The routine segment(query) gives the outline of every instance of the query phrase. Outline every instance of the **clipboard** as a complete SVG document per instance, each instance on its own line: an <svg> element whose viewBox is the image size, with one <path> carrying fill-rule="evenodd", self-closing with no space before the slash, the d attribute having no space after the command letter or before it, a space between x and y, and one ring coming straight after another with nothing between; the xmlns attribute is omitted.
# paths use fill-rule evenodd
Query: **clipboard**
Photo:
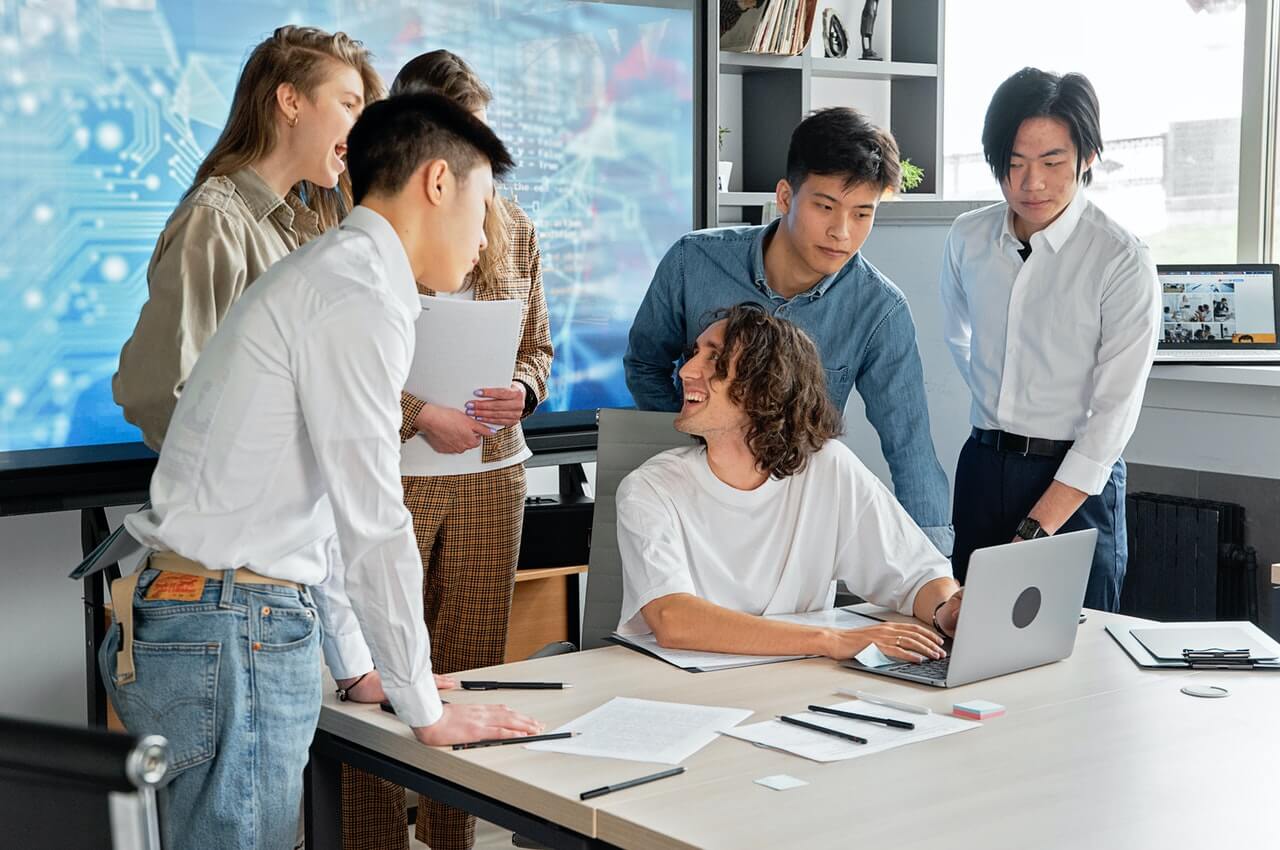
<svg viewBox="0 0 1280 850"><path fill-rule="evenodd" d="M1203 668L1222 669L1267 670L1280 671L1280 658L1269 660L1250 660L1246 663L1223 663L1189 661L1184 657L1161 659L1152 654L1132 633L1135 629L1129 624L1112 624L1105 627L1106 631L1139 667L1146 669L1198 669ZM1242 633L1265 650L1268 654L1274 651L1280 653L1280 644L1252 623L1245 621L1226 622L1178 623L1145 623L1138 626L1137 631L1156 630L1194 630L1198 627L1203 630L1219 629L1225 626L1237 627Z"/></svg>
<svg viewBox="0 0 1280 850"><path fill-rule="evenodd" d="M79 580L103 570L142 551L145 546L132 536L123 523L87 555L68 576L71 580ZM140 510L146 510L150 508L149 500Z"/></svg>

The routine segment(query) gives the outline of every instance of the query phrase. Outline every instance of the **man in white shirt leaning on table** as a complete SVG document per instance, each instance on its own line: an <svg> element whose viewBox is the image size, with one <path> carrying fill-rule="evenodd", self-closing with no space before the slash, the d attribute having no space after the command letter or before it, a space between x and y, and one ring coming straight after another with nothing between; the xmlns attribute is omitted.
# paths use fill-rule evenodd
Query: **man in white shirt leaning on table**
<svg viewBox="0 0 1280 850"><path fill-rule="evenodd" d="M413 357L415 319L421 310L415 278L443 292L457 289L484 248L483 223L494 183L513 163L493 131L448 98L426 94L394 97L368 106L350 132L348 160L356 206L340 225L272 266L232 308L203 351L179 399L150 488L152 507L125 520L133 536L155 551L139 573L112 586L117 620L99 654L109 695L130 732L163 734L170 742L175 777L169 787L166 848L278 848L294 846L306 757L321 704L321 649L339 685L355 698L377 700L384 692L419 741L433 745L527 734L539 730L538 723L499 706L442 705L433 678L421 599L421 566L399 476L400 395Z"/></svg>
<svg viewBox="0 0 1280 850"><path fill-rule="evenodd" d="M941 283L945 333L955 361L972 394L971 435L957 462L953 508L955 542L952 559L956 575L963 583L971 553L978 548L1086 528L1097 528L1097 543L1084 606L1117 612L1127 559L1124 447L1136 426L1161 324L1161 298L1155 266L1145 245L1090 202L1084 194L1102 146L1098 99L1089 81L1080 74L1057 75L1026 67L1001 84L988 107L983 133L984 154L1006 201L957 218L944 249Z"/></svg>
<svg viewBox="0 0 1280 850"><path fill-rule="evenodd" d="M947 562L883 484L836 438L842 418L827 397L823 367L814 344L798 327L749 303L724 311L699 335L680 373L685 398L674 427L697 438L700 445L663 452L625 477L616 496L624 590L619 633L653 633L661 647L758 655L821 655L845 660L874 643L889 657L915 662L944 656L941 633L953 634L962 598ZM858 595L932 625L889 623L855 629L833 629L770 620L761 615L830 609L838 578Z"/></svg>

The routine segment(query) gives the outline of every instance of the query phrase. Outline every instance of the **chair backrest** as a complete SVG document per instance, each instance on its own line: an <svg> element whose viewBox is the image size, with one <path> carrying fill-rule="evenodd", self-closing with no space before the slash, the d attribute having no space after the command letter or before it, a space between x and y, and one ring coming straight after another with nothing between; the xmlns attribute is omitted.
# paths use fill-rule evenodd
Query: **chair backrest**
<svg viewBox="0 0 1280 850"><path fill-rule="evenodd" d="M691 444L691 438L676 431L673 426L674 413L604 409L599 412L599 428L593 522L582 633L582 649L590 649L605 645L605 639L617 628L622 599L622 570L616 530L616 490L624 477L650 458L666 450Z"/></svg>
<svg viewBox="0 0 1280 850"><path fill-rule="evenodd" d="M161 850L157 797L166 778L169 757L167 741L158 735L141 737L107 731L0 717L0 845L35 850L70 850L110 848L114 850Z"/></svg>

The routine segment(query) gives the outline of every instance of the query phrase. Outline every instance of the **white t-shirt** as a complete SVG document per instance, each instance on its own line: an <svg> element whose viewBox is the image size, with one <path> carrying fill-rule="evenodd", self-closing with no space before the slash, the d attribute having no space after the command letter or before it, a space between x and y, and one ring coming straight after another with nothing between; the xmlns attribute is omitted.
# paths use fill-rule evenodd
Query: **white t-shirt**
<svg viewBox="0 0 1280 850"><path fill-rule="evenodd" d="M918 589L934 579L951 576L950 564L929 541L889 491L842 442L830 439L810 460L803 471L781 480L770 479L754 491L740 491L719 480L709 467L704 448L695 446L662 452L624 478L617 492L617 531L623 569L623 599L618 632L641 635L650 631L639 611L652 600L674 593L692 594L723 607L756 615L821 610L832 606L836 579L844 580L852 592L868 600L910 615Z"/></svg>

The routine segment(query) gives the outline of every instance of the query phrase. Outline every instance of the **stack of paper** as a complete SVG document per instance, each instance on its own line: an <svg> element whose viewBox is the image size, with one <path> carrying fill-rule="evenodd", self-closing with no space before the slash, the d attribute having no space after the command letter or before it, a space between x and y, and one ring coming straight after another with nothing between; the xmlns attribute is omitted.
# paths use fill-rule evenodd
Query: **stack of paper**
<svg viewBox="0 0 1280 850"><path fill-rule="evenodd" d="M528 744L526 749L657 763L679 764L716 738L717 734L743 721L753 713L750 709L690 705L631 698L618 697L553 731L574 731L582 733L574 738Z"/></svg>
<svg viewBox="0 0 1280 850"><path fill-rule="evenodd" d="M787 661L812 656L762 656L670 649L661 647L652 633L644 635L622 635L615 632L611 637L613 641L653 656L690 672L703 672ZM792 614L767 615L769 619L830 628L852 629L878 624L882 621L842 608Z"/></svg>
<svg viewBox="0 0 1280 850"><path fill-rule="evenodd" d="M462 410L467 402L475 400L474 391L489 387L506 388L511 383L520 335L523 303L518 300L478 301L421 296L422 311L415 324L416 341L413 361L405 389L409 393L430 404ZM438 475L469 471L482 455L481 446L456 454L438 454L421 433L402 444L401 475Z"/></svg>
<svg viewBox="0 0 1280 850"><path fill-rule="evenodd" d="M787 55L796 55L803 52L808 43L816 11L816 0L768 0L752 8L743 10L738 18L726 27L727 20L722 19L720 49L729 51Z"/></svg>
<svg viewBox="0 0 1280 850"><path fill-rule="evenodd" d="M830 707L837 709L910 722L915 725L915 730L903 730L866 722L805 711L789 713L790 717L867 739L868 744L859 744L821 733L771 720L725 731L726 735L821 762L831 762L855 758L938 737L977 728L983 724L947 715L934 713L921 715L853 699Z"/></svg>

